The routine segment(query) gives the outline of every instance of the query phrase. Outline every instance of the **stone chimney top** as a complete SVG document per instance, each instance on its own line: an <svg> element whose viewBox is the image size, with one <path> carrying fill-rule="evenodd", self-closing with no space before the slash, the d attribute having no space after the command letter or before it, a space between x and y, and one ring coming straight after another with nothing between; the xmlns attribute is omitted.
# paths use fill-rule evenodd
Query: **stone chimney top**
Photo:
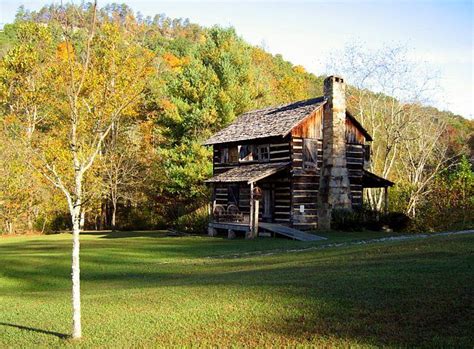
<svg viewBox="0 0 474 349"><path fill-rule="evenodd" d="M342 77L335 75L330 75L332 76L328 76L324 81L325 85L326 83L326 81L331 82L344 83L344 79Z"/></svg>

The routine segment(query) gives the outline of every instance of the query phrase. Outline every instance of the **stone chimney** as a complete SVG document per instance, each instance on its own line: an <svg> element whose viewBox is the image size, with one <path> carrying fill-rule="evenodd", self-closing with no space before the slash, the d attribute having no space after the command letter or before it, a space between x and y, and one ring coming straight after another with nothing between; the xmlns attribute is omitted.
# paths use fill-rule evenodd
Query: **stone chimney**
<svg viewBox="0 0 474 349"><path fill-rule="evenodd" d="M320 177L320 182L318 194L318 228L322 230L326 230L330 229L332 212L333 209L344 209L351 210L352 206L350 195L350 186L346 158L345 122L346 116L345 84L343 78L336 76L328 76L324 82L324 96L327 102L324 106L323 121L323 162Z"/></svg>

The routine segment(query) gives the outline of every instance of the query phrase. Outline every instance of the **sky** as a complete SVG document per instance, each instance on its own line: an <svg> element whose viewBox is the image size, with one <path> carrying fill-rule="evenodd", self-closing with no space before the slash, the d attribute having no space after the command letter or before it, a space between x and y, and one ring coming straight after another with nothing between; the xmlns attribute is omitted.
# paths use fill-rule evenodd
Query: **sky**
<svg viewBox="0 0 474 349"><path fill-rule="evenodd" d="M468 118L474 119L473 87L474 75L473 60L474 52L473 43L474 29L473 1L427 1L391 1L387 0L371 1L248 1L180 1L115 0L126 3L133 9L147 16L163 13L172 18L188 18L193 22L206 26L218 25L234 27L239 35L252 44L262 46L269 52L281 55L292 63L304 66L309 71L319 75L324 73L329 56L354 40L373 50L387 45L407 45L411 51L411 58L439 74L440 94L430 103L442 110L448 110ZM47 4L59 1L29 0L0 0L0 23L12 23L18 6L23 5L28 9L36 10ZM113 1L99 0L99 7Z"/></svg>

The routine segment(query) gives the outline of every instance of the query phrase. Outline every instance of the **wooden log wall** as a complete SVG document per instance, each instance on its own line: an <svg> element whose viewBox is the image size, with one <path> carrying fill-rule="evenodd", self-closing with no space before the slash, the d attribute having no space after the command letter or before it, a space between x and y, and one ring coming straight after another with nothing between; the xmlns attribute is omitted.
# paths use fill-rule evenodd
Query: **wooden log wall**
<svg viewBox="0 0 474 349"><path fill-rule="evenodd" d="M362 183L364 160L364 146L361 144L346 144L346 157L349 174L350 187L351 189L352 204L352 208L361 207L363 203L363 198L362 194L363 192Z"/></svg>
<svg viewBox="0 0 474 349"><path fill-rule="evenodd" d="M269 142L270 148L270 162L289 162L291 158L290 149L289 138L285 138L287 139L283 139L280 141L274 141L270 143Z"/></svg>
<svg viewBox="0 0 474 349"><path fill-rule="evenodd" d="M246 213L250 213L250 186L245 183L240 183L239 194L239 210L242 212Z"/></svg>
<svg viewBox="0 0 474 349"><path fill-rule="evenodd" d="M217 184L214 186L215 194L215 200L217 205L221 205L225 208L227 208L228 202L228 186L225 184Z"/></svg>
<svg viewBox="0 0 474 349"><path fill-rule="evenodd" d="M322 164L322 140L318 140L317 146L318 152L318 169L303 169L303 138L293 137L291 144L292 163L291 198L292 198L291 209L292 213L290 221L293 226L301 230L315 229L317 226L317 208L320 171ZM351 195L353 208L361 207L363 202L362 191L362 183L364 156L363 144L346 144L346 157L351 191Z"/></svg>
<svg viewBox="0 0 474 349"><path fill-rule="evenodd" d="M291 205L291 224L296 228L302 230L308 230L317 228L317 199L319 184L319 170L315 169L303 169L303 138L299 137L293 137L291 141L292 164L291 165L292 172L291 191L291 196L292 200ZM321 167L322 155L322 143L318 141L318 167Z"/></svg>

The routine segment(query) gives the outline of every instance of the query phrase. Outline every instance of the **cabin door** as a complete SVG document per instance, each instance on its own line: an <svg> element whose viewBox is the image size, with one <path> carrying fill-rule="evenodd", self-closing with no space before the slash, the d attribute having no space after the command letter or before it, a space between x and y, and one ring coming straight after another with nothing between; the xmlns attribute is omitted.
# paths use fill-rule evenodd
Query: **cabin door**
<svg viewBox="0 0 474 349"><path fill-rule="evenodd" d="M273 197L271 189L263 189L262 204L262 217L264 221L271 221L273 217L273 206L272 197Z"/></svg>

